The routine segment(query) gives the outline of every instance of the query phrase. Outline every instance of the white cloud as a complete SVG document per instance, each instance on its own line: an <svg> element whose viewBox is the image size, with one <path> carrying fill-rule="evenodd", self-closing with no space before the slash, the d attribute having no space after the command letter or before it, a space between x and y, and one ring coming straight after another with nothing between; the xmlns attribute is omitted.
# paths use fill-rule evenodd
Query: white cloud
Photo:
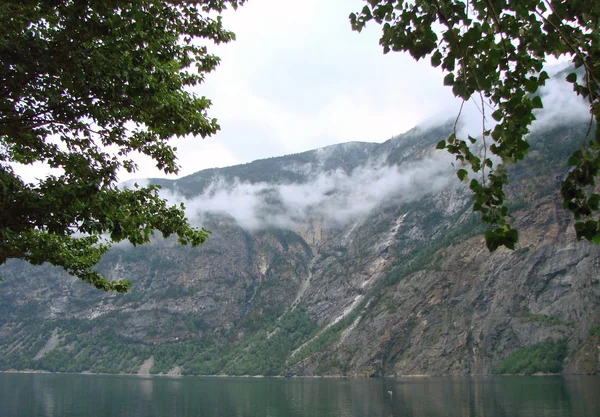
<svg viewBox="0 0 600 417"><path fill-rule="evenodd" d="M532 132L546 130L558 124L589 123L590 117L590 110L589 103L581 97L575 94L571 85L564 80L558 77L552 77L541 90L541 95L543 102L544 108L536 111L536 119L530 129Z"/></svg>
<svg viewBox="0 0 600 417"><path fill-rule="evenodd" d="M238 178L230 183L219 177L198 197L189 200L165 190L163 196L174 203L184 202L186 206L186 213L192 222L201 223L206 213L220 213L233 217L241 226L249 230L254 230L269 227L296 228L300 226L309 218L321 218L329 226L340 226L367 215L376 207L387 202L394 203L410 201L427 194L439 191L455 180L454 176L450 175L452 156L443 152L433 152L432 154L412 163L396 166L383 165L378 161L370 161L349 173L339 170L328 172L319 171L311 166L316 171L308 182L302 183L286 184L250 183ZM301 170L305 167L294 167Z"/></svg>

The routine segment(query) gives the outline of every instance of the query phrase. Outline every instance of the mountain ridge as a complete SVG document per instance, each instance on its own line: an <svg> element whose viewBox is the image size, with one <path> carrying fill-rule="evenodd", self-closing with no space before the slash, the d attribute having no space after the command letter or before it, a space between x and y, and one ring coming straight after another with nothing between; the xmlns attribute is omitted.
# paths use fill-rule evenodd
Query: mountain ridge
<svg viewBox="0 0 600 417"><path fill-rule="evenodd" d="M214 232L207 243L197 248L181 247L172 239L155 239L145 246L116 245L102 260L99 270L110 279L131 279L135 285L128 295L100 293L54 267L34 267L14 260L0 269L5 281L0 287L0 369L28 369L67 372L135 373L152 357L151 373L254 375L336 375L363 376L488 374L520 350L546 343L565 343L567 354L561 360L563 373L597 373L600 361L593 347L600 343L600 284L596 278L600 251L593 245L575 242L571 217L563 211L554 190L568 168L563 161L584 128L564 125L531 135L531 153L525 163L511 169L512 182L509 191L517 225L522 229L519 250L488 253L481 234L484 228L472 211L468 188L454 178L450 155L434 150L436 142L447 137L453 126L446 124L436 128L415 129L380 144L341 145L220 169L205 170L177 180L151 180L161 185L168 200L186 203L188 216Z"/></svg>

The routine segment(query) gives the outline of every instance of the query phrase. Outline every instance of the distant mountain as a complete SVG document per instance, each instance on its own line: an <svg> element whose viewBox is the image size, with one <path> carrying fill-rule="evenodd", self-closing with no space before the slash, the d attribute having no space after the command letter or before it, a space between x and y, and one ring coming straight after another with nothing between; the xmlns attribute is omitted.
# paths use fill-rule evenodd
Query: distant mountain
<svg viewBox="0 0 600 417"><path fill-rule="evenodd" d="M515 222L522 233L517 251L499 250L491 255L484 246L481 221L471 213L470 191L456 179L449 155L434 150L436 142L447 137L452 126L415 129L381 144L349 143L227 168L205 170L177 180L150 180L162 186L166 197L186 204L190 218L214 232L208 242L199 248L180 247L174 240L158 239L140 248L117 244L104 258L99 268L108 278L133 280L133 288L128 295L104 294L50 266L35 267L14 260L0 269L0 350L0 369L34 369L63 372L266 375L350 375L359 376L488 374L494 372L534 372L595 373L599 371L600 315L599 247L575 242L571 217L562 210L556 191L567 169L566 156L575 148L585 129L566 124L531 135L532 148L526 162L511 170L510 194Z"/></svg>

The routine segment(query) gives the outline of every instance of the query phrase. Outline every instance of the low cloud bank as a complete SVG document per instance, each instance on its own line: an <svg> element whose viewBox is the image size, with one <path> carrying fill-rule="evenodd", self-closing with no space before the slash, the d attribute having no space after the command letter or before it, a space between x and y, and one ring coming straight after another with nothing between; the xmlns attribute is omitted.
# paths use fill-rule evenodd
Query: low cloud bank
<svg viewBox="0 0 600 417"><path fill-rule="evenodd" d="M192 199L184 199L177 194L165 189L163 196L174 203L184 202L186 209L186 213L193 223L200 224L207 213L225 214L234 218L240 226L248 230L256 230L269 227L290 228L301 227L310 218L321 218L328 227L342 226L367 215L380 204L408 202L441 190L457 180L452 174L451 155L441 152L435 152L419 160L400 166L390 166L369 162L349 173L342 170L316 173L308 182L290 184L250 183L238 178L229 182L217 177L201 195Z"/></svg>

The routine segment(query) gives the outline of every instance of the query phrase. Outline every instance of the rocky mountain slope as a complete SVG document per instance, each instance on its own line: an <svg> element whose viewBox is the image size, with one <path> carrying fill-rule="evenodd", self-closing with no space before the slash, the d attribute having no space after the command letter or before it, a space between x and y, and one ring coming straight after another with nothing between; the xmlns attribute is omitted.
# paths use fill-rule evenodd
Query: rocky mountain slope
<svg viewBox="0 0 600 417"><path fill-rule="evenodd" d="M350 143L228 168L206 170L175 181L157 180L170 200L185 202L190 217L213 232L208 243L198 248L181 247L173 241L160 239L141 247L117 245L102 261L100 269L109 278L133 280L133 290L125 295L101 293L49 266L34 267L15 260L0 268L4 281L0 286L0 369L35 369L65 372L157 373L182 374L347 375L358 376L488 374L536 349L558 349L560 370L565 373L595 373L600 371L600 247L575 242L571 217L563 211L555 190L567 169L564 161L585 130L567 124L532 135L532 148L526 164L511 169L512 184L509 192L521 236L519 250L487 252L478 218L472 214L469 190L456 180L449 155L434 150L436 142L447 137L450 126L413 130L381 144Z"/></svg>

